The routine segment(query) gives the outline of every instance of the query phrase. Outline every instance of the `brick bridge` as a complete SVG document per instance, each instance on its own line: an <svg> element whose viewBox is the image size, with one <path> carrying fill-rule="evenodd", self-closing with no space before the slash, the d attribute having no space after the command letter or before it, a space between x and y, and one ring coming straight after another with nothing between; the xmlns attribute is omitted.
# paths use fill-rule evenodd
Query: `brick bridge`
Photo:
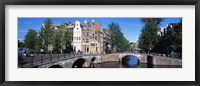
<svg viewBox="0 0 200 86"><path fill-rule="evenodd" d="M104 62L113 61L122 61L122 58L128 55L136 56L140 61L140 63L146 63L156 65L182 65L182 60L180 59L172 58L168 57L156 56L150 56L146 54L132 53L115 53L111 54L105 54L99 55L83 56L77 57L65 60L63 60L55 62L42 65L38 66L40 68L55 68L53 67L60 68L67 68L80 67L78 66L85 67L90 67L91 65L91 64Z"/></svg>

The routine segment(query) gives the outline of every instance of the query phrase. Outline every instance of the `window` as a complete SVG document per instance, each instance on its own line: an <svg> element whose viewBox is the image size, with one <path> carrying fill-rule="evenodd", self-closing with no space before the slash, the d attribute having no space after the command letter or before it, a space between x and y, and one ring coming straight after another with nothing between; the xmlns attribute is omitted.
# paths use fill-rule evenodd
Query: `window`
<svg viewBox="0 0 200 86"><path fill-rule="evenodd" d="M86 43L89 43L88 39L86 39Z"/></svg>
<svg viewBox="0 0 200 86"><path fill-rule="evenodd" d="M97 36L95 36L95 40L97 40Z"/></svg>

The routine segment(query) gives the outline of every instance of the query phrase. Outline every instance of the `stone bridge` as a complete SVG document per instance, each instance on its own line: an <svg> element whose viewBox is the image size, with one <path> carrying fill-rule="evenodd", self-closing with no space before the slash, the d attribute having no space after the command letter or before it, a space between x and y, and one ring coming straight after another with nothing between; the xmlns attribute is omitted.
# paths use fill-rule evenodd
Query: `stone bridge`
<svg viewBox="0 0 200 86"><path fill-rule="evenodd" d="M65 60L55 62L46 64L44 65L39 66L39 68L55 68L53 67L60 68L65 68L82 67L90 67L91 65L92 64L105 62L112 61L122 61L122 58L128 55L136 56L140 61L140 63L146 63L156 65L182 65L182 60L177 59L173 58L157 56L148 56L147 54L131 53L114 53L112 54L105 54L97 55L85 56L77 57Z"/></svg>

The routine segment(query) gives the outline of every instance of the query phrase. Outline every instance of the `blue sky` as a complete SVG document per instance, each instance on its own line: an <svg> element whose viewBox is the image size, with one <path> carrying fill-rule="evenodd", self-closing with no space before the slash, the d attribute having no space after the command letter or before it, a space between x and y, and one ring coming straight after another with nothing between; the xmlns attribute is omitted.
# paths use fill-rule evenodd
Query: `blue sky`
<svg viewBox="0 0 200 86"><path fill-rule="evenodd" d="M140 20L140 18L51 18L54 25L59 25L66 22L70 22L74 23L77 19L78 20L81 22L82 25L84 22L84 20L86 20L91 23L92 20L94 19L96 22L101 24L102 26L102 28L108 28L108 24L110 24L112 22L116 22L120 25L121 29L121 30L126 38L127 39L131 42L137 42L138 39L141 32L142 26L143 28L143 24ZM18 18L18 40L23 41L25 37L25 36L29 29L33 29L37 31L39 31L41 27L41 26L47 18ZM159 26L162 28L166 27L168 23L176 23L180 21L182 19L180 18L165 18L165 19Z"/></svg>

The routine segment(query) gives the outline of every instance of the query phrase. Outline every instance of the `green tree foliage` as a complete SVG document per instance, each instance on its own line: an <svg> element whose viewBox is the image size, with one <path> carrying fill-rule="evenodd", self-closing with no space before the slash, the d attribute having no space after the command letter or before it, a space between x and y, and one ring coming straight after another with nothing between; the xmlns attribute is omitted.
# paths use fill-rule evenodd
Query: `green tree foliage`
<svg viewBox="0 0 200 86"><path fill-rule="evenodd" d="M163 22L163 19L161 18L144 18L140 20L144 23L144 27L142 29L139 39L139 47L146 52L151 52L149 51L154 50L155 47L159 41L159 36L157 34L158 29L159 29L158 25L159 25L162 20Z"/></svg>
<svg viewBox="0 0 200 86"><path fill-rule="evenodd" d="M42 44L42 46L40 45L40 47L46 51L48 50L48 46L52 44L53 43L52 39L53 41L53 30L52 23L51 19L48 18L48 19L44 21L44 24L41 28L39 35L39 43L38 44Z"/></svg>
<svg viewBox="0 0 200 86"><path fill-rule="evenodd" d="M53 40L54 50L58 50L61 51L62 45L62 37L61 39L62 35L62 30L59 29L54 31L54 36Z"/></svg>
<svg viewBox="0 0 200 86"><path fill-rule="evenodd" d="M61 30L62 36L62 42L61 40L63 48L63 49L68 48L71 46L71 39L69 31L70 30L66 28L64 24L63 23L60 27L60 28L62 31Z"/></svg>
<svg viewBox="0 0 200 86"><path fill-rule="evenodd" d="M35 30L29 29L28 33L26 34L24 42L25 42L25 47L30 49L34 49L36 45L37 41L37 32Z"/></svg>
<svg viewBox="0 0 200 86"><path fill-rule="evenodd" d="M18 39L18 48L24 48L25 46L23 42L20 42Z"/></svg>
<svg viewBox="0 0 200 86"><path fill-rule="evenodd" d="M130 45L129 46L129 41L124 37L122 31L121 33L121 29L118 23L116 23L112 22L112 23L108 25L110 32L109 37L110 35L110 42L107 42L111 44L112 50L114 50L114 48L118 51L124 51L128 50Z"/></svg>
<svg viewBox="0 0 200 86"><path fill-rule="evenodd" d="M182 21L181 21L172 28L167 28L167 33L163 36L160 37L160 41L157 47L157 52L162 53L169 54L173 51L174 52L180 53L181 55L182 51Z"/></svg>
<svg viewBox="0 0 200 86"><path fill-rule="evenodd" d="M61 24L59 29L54 31L54 36L53 41L54 49L57 50L59 50L62 54L62 50L63 50L70 47L71 45L71 39L69 38L71 38L68 30L63 23L62 26Z"/></svg>

